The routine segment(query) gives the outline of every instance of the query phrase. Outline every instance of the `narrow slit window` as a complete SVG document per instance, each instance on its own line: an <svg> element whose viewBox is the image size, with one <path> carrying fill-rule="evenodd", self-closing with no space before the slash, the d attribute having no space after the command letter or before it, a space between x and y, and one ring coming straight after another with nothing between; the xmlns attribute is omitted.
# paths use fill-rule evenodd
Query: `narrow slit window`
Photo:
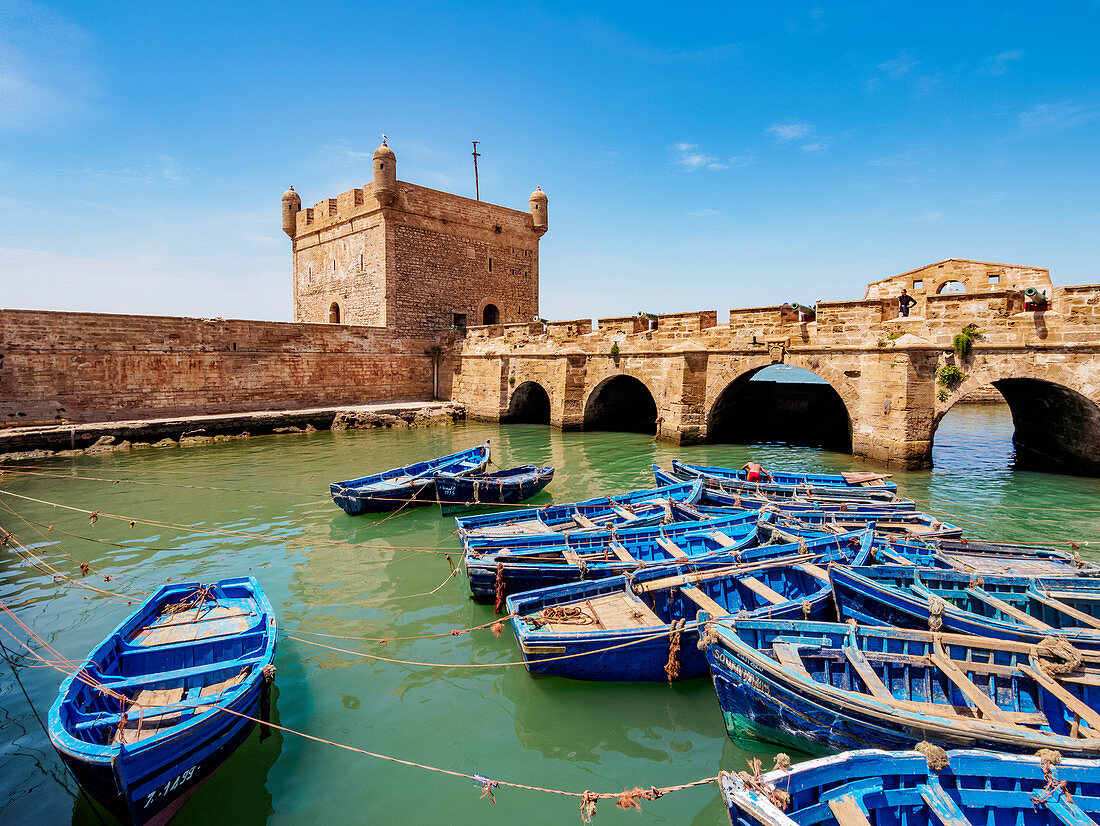
<svg viewBox="0 0 1100 826"><path fill-rule="evenodd" d="M492 273L493 266L493 262L492 258L488 258L488 271Z"/></svg>

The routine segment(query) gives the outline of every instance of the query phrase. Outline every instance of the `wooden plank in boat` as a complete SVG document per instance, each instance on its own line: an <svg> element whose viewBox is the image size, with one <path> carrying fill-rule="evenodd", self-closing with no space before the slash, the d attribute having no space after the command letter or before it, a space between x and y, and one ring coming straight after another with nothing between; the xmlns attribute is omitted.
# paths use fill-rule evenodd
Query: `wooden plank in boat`
<svg viewBox="0 0 1100 826"><path fill-rule="evenodd" d="M919 784L917 788L921 797L939 822L945 826L972 826L971 822L950 796L946 793L936 776L929 776L929 783Z"/></svg>
<svg viewBox="0 0 1100 826"><path fill-rule="evenodd" d="M1035 629L1047 632L1055 630L1050 626L1027 613L990 594L983 589L971 587L965 590L971 596L995 608L999 611L1023 624Z"/></svg>
<svg viewBox="0 0 1100 826"><path fill-rule="evenodd" d="M807 670L796 648L791 643L778 642L772 643L772 649L776 657L777 661L800 674L807 677L811 676Z"/></svg>
<svg viewBox="0 0 1100 826"><path fill-rule="evenodd" d="M807 573L819 580L825 582L829 582L830 578L828 572L824 569L812 563L802 563L794 566L794 567Z"/></svg>
<svg viewBox="0 0 1100 826"><path fill-rule="evenodd" d="M871 694L878 699L890 704L896 703L896 699L875 672L861 650L848 645L843 645L842 651Z"/></svg>
<svg viewBox="0 0 1100 826"><path fill-rule="evenodd" d="M228 678L222 681L206 686L200 691L199 696L202 697L217 696L227 689L240 683L247 677L250 672L250 668L244 667L236 676ZM213 707L209 705L196 706L195 713L200 714Z"/></svg>
<svg viewBox="0 0 1100 826"><path fill-rule="evenodd" d="M960 666L965 667L970 664L955 661L951 659L943 647L942 642L938 637L934 637L929 656L931 660L963 694L967 701L977 707L985 718L995 721L1009 722L1006 714L988 695L972 682Z"/></svg>
<svg viewBox="0 0 1100 826"><path fill-rule="evenodd" d="M570 548L566 548L562 550L562 555L567 562L581 569L582 567L582 562L576 551Z"/></svg>
<svg viewBox="0 0 1100 826"><path fill-rule="evenodd" d="M161 689L143 689L133 696L135 705L127 713L127 721L124 727L115 729L111 737L111 743L135 743L154 735L162 728L168 728L178 723L182 715L182 710L151 716L142 716L140 707L151 708L179 703L183 697L183 687L174 687Z"/></svg>
<svg viewBox="0 0 1100 826"><path fill-rule="evenodd" d="M708 613L711 618L717 618L729 616L730 612L716 602L710 597L695 586L686 585L679 588L682 594Z"/></svg>
<svg viewBox="0 0 1100 826"><path fill-rule="evenodd" d="M599 622L601 628L608 630L622 630L636 628L646 628L665 625L664 621L645 603L622 592L617 592L585 601L592 614ZM554 631L584 631L584 626L554 627Z"/></svg>
<svg viewBox="0 0 1100 826"><path fill-rule="evenodd" d="M667 538L662 536L657 538L657 543L667 552L673 557L677 559L689 559L688 554L682 550L679 546Z"/></svg>
<svg viewBox="0 0 1100 826"><path fill-rule="evenodd" d="M1083 625L1096 629L1100 629L1100 619L1079 610L1059 600L1053 598L1044 594L1031 591L1030 596L1050 607L1076 620Z"/></svg>
<svg viewBox="0 0 1100 826"><path fill-rule="evenodd" d="M1100 731L1100 714L1093 709L1055 680L1047 676L1039 666L1037 658L1033 653L1030 659L1029 673L1032 678L1057 698L1071 711L1090 727L1096 731Z"/></svg>
<svg viewBox="0 0 1100 826"><path fill-rule="evenodd" d="M624 562L631 563L638 562L635 558L631 556L624 546L617 542L609 542L608 547L615 555L618 559Z"/></svg>
<svg viewBox="0 0 1100 826"><path fill-rule="evenodd" d="M576 523L583 528L591 529L598 527L597 524L579 512L574 515L573 519Z"/></svg>
<svg viewBox="0 0 1100 826"><path fill-rule="evenodd" d="M774 605L783 603L789 601L762 582L750 576L738 579L739 583L762 598L766 601Z"/></svg>
<svg viewBox="0 0 1100 826"><path fill-rule="evenodd" d="M151 647L183 642L189 642L240 633L247 630L252 612L242 611L237 607L214 605L196 610L160 616L151 624L140 629L131 640L133 644Z"/></svg>
<svg viewBox="0 0 1100 826"><path fill-rule="evenodd" d="M709 535L713 538L723 547L735 547L738 543L736 542L722 531L714 531Z"/></svg>
<svg viewBox="0 0 1100 826"><path fill-rule="evenodd" d="M1013 556L999 556L992 554L972 554L941 552L935 555L952 568L983 574L998 574L1042 577L1047 576L1062 576L1071 575L1075 570L1071 563L1045 559L1025 559Z"/></svg>
<svg viewBox="0 0 1100 826"><path fill-rule="evenodd" d="M835 819L840 826L870 826L870 822L860 807L855 797L851 795L846 795L829 801L829 809Z"/></svg>
<svg viewBox="0 0 1100 826"><path fill-rule="evenodd" d="M613 512L623 519L626 520L631 520L635 518L633 513L619 506L613 507Z"/></svg>

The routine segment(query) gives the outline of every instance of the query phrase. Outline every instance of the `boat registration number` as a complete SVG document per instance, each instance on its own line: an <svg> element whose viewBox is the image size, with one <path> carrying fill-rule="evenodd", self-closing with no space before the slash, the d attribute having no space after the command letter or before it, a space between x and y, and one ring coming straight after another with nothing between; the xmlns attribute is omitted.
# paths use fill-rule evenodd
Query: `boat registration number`
<svg viewBox="0 0 1100 826"><path fill-rule="evenodd" d="M165 797L179 786L188 782L193 776L199 766L196 764L180 774L172 780L168 781L164 786L153 790L147 797L143 806L148 808L158 797Z"/></svg>
<svg viewBox="0 0 1100 826"><path fill-rule="evenodd" d="M738 677L751 688L761 693L768 694L768 689L766 684L755 675L731 659L722 650L718 649L713 651L713 655L718 662Z"/></svg>

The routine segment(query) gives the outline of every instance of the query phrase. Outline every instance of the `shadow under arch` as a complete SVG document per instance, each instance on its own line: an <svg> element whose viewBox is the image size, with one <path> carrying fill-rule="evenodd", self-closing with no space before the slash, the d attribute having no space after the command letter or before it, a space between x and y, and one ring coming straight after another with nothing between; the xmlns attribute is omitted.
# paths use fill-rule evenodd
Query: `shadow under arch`
<svg viewBox="0 0 1100 826"><path fill-rule="evenodd" d="M603 380L592 390L585 404L583 429L588 430L621 431L656 434L657 408L653 395L645 384L632 376L616 375Z"/></svg>
<svg viewBox="0 0 1100 826"><path fill-rule="evenodd" d="M539 383L532 381L525 381L517 386L513 392L506 412L501 421L507 423L517 423L550 424L551 414L551 405L548 393Z"/></svg>
<svg viewBox="0 0 1100 826"><path fill-rule="evenodd" d="M1100 476L1100 407L1083 394L1052 381L1030 377L1011 377L991 381L992 385L1000 392L1011 412L1013 428L1012 442L1016 449L1015 468L1022 469L1095 476ZM932 436L933 445L940 423L953 406L937 417Z"/></svg>
<svg viewBox="0 0 1100 826"><path fill-rule="evenodd" d="M819 447L846 453L852 452L851 421L846 406L836 390L814 372L776 364L747 371L730 382L718 395L707 416L707 441L732 443L779 442L795 445ZM795 370L813 377L813 381L775 380L776 367L785 371Z"/></svg>

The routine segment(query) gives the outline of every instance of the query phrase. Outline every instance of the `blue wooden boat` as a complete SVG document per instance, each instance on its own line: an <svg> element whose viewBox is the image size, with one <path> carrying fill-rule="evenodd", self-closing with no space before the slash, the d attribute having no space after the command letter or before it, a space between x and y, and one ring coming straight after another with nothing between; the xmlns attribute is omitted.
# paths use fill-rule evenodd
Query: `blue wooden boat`
<svg viewBox="0 0 1100 826"><path fill-rule="evenodd" d="M604 496L577 502L483 514L455 517L456 526L463 541L478 537L513 537L554 533L561 534L584 530L637 527L661 522L665 517L669 504L675 502L689 504L698 501L703 491L702 481L688 482L677 481L669 485L612 496Z"/></svg>
<svg viewBox="0 0 1100 826"><path fill-rule="evenodd" d="M1037 579L1031 577L987 575L981 578L950 569L886 566L839 568L832 570L833 591L841 619L853 619L863 624L923 628L935 625L949 631L1035 644L1052 635L1064 638L1079 648L1100 649L1100 579L1080 577Z"/></svg>
<svg viewBox="0 0 1100 826"><path fill-rule="evenodd" d="M857 488L865 490L876 489L896 494L897 484L886 481L886 476L874 473L818 474L796 472L768 471L772 484L805 488L833 487L846 489ZM723 480L749 482L748 471L718 466L705 466L686 463L672 460L673 474L685 477L693 477L700 476Z"/></svg>
<svg viewBox="0 0 1100 826"><path fill-rule="evenodd" d="M545 488L554 477L555 468L548 466L523 465L486 474L446 475L433 476L435 495L444 515L468 508L483 505L516 504L534 496Z"/></svg>
<svg viewBox="0 0 1100 826"><path fill-rule="evenodd" d="M892 563L951 568L979 575L1016 575L1038 577L1100 576L1100 565L1083 561L1073 555L1049 546L967 539L936 538L926 539L892 537L876 540L876 547L879 558Z"/></svg>
<svg viewBox="0 0 1100 826"><path fill-rule="evenodd" d="M435 478L441 476L458 476L481 473L486 469L490 458L489 441L483 445L443 457L350 480L331 483L330 492L335 503L350 515L372 512L379 512L397 509L406 505L435 501Z"/></svg>
<svg viewBox="0 0 1100 826"><path fill-rule="evenodd" d="M707 672L706 656L698 649L697 611L704 610L712 617L826 618L832 611L829 577L825 567L835 562L866 561L873 539L870 531L769 548L774 555L755 562L710 566L694 571L662 567L644 569L632 574L524 592L507 598L507 609L528 672L591 680L628 681L658 681L699 677ZM667 672L673 634L676 642L674 675Z"/></svg>
<svg viewBox="0 0 1100 826"><path fill-rule="evenodd" d="M708 661L729 736L735 740L747 736L791 745L802 751L876 747L897 749L925 740L943 747L986 748L1027 754L1044 747L1070 755L1100 757L1100 651L1062 650L1059 645L1035 645L939 632L782 620L744 620L735 624L718 621L707 626Z"/></svg>
<svg viewBox="0 0 1100 826"><path fill-rule="evenodd" d="M914 512L917 504L911 499L877 500L870 501L816 496L808 498L798 497L778 497L756 494L745 494L723 491L713 487L704 487L699 503L699 507L730 507L756 509L771 507L785 512L802 511L853 513L866 509L882 512ZM655 475L659 481L666 478L675 481L677 477L673 477L654 467Z"/></svg>
<svg viewBox="0 0 1100 826"><path fill-rule="evenodd" d="M49 737L65 763L87 793L123 821L137 824L165 822L243 741L253 727L256 718L265 681L274 673L272 664L277 634L276 620L269 601L253 577L224 579L212 585L174 584L161 588L111 632L89 655L78 671L66 678L49 713Z"/></svg>
<svg viewBox="0 0 1100 826"><path fill-rule="evenodd" d="M674 462L674 468L671 474L661 470L662 475L666 474L675 480L686 481L701 479L707 487L740 495L756 496L774 499L811 499L824 498L845 501L893 501L897 499L895 491L886 487L843 487L836 485L801 485L752 482L738 478L732 470L729 476L709 474L690 466Z"/></svg>
<svg viewBox="0 0 1100 826"><path fill-rule="evenodd" d="M813 535L830 532L849 532L873 524L877 535L884 537L898 536L903 539L911 537L921 539L959 537L962 533L961 529L949 523L943 522L928 514L914 511L902 511L880 510L864 506L848 511L813 511L770 505L760 511L760 522L761 528L785 541L791 541L792 537L806 534Z"/></svg>
<svg viewBox="0 0 1100 826"><path fill-rule="evenodd" d="M534 538L535 543L512 548L503 540L490 540L466 547L464 562L474 599L489 601L518 592L585 579L595 579L622 574L644 567L691 561L696 558L718 554L737 555L757 543L756 513L747 511L721 519L630 529L614 533L577 533Z"/></svg>
<svg viewBox="0 0 1100 826"><path fill-rule="evenodd" d="M757 776L755 772L719 773L720 788L733 826L816 826L823 823L907 826L1091 826L1100 820L1100 764L1092 760L1063 759L1055 765L1047 756L1009 755L977 750L946 751L946 767L931 768L926 754L915 751L884 751L868 749L815 759Z"/></svg>

